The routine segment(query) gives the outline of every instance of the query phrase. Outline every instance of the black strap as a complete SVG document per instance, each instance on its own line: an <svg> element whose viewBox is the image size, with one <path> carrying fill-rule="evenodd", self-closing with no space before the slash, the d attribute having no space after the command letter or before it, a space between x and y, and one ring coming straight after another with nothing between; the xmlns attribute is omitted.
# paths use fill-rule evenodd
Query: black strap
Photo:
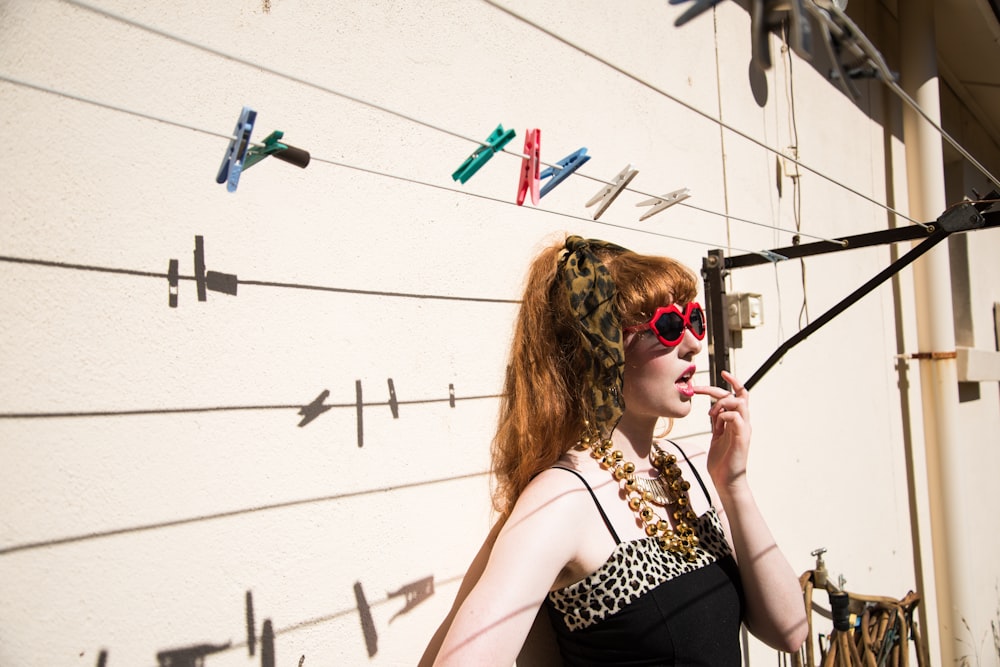
<svg viewBox="0 0 1000 667"><path fill-rule="evenodd" d="M710 506L715 507L712 503L712 499L695 466L691 464L691 463L685 452L674 442L670 440L666 440L672 445L681 453L690 468L693 472L704 494L708 501Z"/></svg>
<svg viewBox="0 0 1000 667"><path fill-rule="evenodd" d="M556 469L561 469L572 473L578 477L587 489L591 496L598 510L608 529L615 541L616 545L621 543L621 541L591 487L583 476L577 471L570 468L556 465L558 466L551 466Z"/></svg>

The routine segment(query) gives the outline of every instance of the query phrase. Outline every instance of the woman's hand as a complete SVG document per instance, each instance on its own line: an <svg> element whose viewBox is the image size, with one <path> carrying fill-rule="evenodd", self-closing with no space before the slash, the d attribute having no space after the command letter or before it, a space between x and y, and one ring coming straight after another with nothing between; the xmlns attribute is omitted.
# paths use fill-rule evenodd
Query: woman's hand
<svg viewBox="0 0 1000 667"><path fill-rule="evenodd" d="M708 470L717 489L723 490L745 480L751 431L749 415L749 392L729 371L722 371L723 378L734 388L732 392L713 386L693 386L694 393L710 396L715 401L708 413L711 421L712 437L707 464Z"/></svg>

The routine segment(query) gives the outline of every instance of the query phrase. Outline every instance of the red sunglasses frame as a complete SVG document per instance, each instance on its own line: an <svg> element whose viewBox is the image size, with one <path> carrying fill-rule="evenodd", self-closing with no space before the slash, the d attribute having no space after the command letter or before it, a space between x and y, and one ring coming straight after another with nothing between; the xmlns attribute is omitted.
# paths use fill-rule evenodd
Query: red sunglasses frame
<svg viewBox="0 0 1000 667"><path fill-rule="evenodd" d="M646 322L624 328L623 333L635 333L647 329L653 331L660 343L667 347L673 347L679 344L683 339L685 330L689 330L698 341L704 339L707 332L707 327L704 310L699 303L692 301L687 304L683 312L674 304L657 308L650 320ZM662 317L669 314L674 314L681 318L682 326L680 335L675 340L669 340L662 336L655 323ZM695 329L690 318L696 309L701 314L702 330L700 335Z"/></svg>

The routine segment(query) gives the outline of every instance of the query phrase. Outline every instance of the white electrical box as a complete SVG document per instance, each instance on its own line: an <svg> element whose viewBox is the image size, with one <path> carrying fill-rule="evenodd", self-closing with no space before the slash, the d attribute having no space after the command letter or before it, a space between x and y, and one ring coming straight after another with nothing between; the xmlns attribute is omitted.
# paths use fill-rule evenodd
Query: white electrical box
<svg viewBox="0 0 1000 667"><path fill-rule="evenodd" d="M728 328L732 331L740 331L757 327L763 325L763 305L761 295L752 293L735 293L726 295L728 316Z"/></svg>

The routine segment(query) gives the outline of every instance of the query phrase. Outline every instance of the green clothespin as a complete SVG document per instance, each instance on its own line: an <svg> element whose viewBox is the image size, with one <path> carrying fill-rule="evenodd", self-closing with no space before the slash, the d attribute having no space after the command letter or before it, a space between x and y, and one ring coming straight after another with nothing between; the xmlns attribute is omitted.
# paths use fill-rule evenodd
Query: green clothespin
<svg viewBox="0 0 1000 667"><path fill-rule="evenodd" d="M483 145L475 150L452 175L453 180L457 180L464 184L487 162L491 159L495 152L500 150L516 136L515 130L511 129L505 132L501 123L489 136Z"/></svg>
<svg viewBox="0 0 1000 667"><path fill-rule="evenodd" d="M244 171L269 156L273 156L291 164L304 168L309 164L310 154L306 151L280 142L283 136L283 131L276 130L265 138L262 146L253 146L249 149L242 168Z"/></svg>

